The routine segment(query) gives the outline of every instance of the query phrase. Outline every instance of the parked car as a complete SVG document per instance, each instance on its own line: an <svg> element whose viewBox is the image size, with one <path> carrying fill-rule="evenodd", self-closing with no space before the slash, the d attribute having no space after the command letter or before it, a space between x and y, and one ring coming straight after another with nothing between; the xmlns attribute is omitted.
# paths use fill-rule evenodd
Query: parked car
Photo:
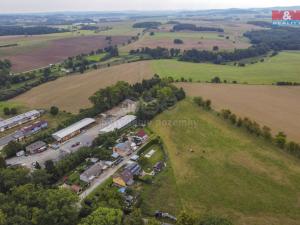
<svg viewBox="0 0 300 225"><path fill-rule="evenodd" d="M81 143L82 142L77 142L70 147L74 148L80 145Z"/></svg>
<svg viewBox="0 0 300 225"><path fill-rule="evenodd" d="M24 156L25 155L25 151L22 150L22 151L17 152L16 155L18 157Z"/></svg>

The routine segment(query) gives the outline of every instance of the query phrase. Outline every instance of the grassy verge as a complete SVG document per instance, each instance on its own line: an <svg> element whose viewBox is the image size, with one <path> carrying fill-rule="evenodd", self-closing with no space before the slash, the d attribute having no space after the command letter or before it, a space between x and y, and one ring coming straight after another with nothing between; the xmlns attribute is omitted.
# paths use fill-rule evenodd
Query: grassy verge
<svg viewBox="0 0 300 225"><path fill-rule="evenodd" d="M178 103L177 107L160 115L149 126L160 135L165 144L174 173L175 180L172 186L166 176L161 185L156 188L144 193L150 201L155 203L155 198L164 199L162 208L171 204L175 199L181 203L184 209L202 214L209 212L228 215L238 224L297 224L300 219L299 211L300 181L300 170L299 161L262 140L253 137L228 124L210 112L202 111L189 100ZM165 185L173 187L174 192L168 190Z"/></svg>

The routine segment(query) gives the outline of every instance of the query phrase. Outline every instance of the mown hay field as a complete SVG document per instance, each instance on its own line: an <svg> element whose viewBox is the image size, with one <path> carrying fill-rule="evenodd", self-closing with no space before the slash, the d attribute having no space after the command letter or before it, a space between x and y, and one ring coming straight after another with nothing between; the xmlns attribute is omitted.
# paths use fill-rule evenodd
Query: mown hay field
<svg viewBox="0 0 300 225"><path fill-rule="evenodd" d="M247 117L257 122L261 125L265 125L272 128L274 134L282 131L287 134L288 138L300 143L300 106L299 102L300 96L300 86L290 87L286 87L266 85L245 85L223 84L209 84L187 83L178 83L177 85L184 88L184 89L189 96L201 96L205 99L210 99L214 108L219 111L223 109L229 109L234 113L241 117Z"/></svg>
<svg viewBox="0 0 300 225"><path fill-rule="evenodd" d="M149 78L153 76L153 72L147 62L138 62L134 63L120 65L98 70L96 70L79 75L72 75L58 79L54 81L43 84L11 100L12 102L16 102L31 108L48 108L54 105L59 107L62 110L74 113L78 113L80 109L92 106L88 99L88 98L100 89L112 85L121 80L131 83L141 82L143 78Z"/></svg>
<svg viewBox="0 0 300 225"><path fill-rule="evenodd" d="M156 181L155 185L143 195L145 201L154 209L168 211L166 207L176 199L177 203L177 210L174 205L170 209L171 213L183 209L192 212L203 214L211 213L230 217L236 225L252 224L267 225L280 225L284 224L293 225L300 225L300 168L299 160L288 154L272 146L263 140L250 135L235 127L210 112L204 111L192 103L191 98L181 102L174 108L159 115L150 125L151 129L159 135L164 142L169 158L170 167L174 170L169 175L174 174L174 178ZM165 200L163 205L159 199Z"/></svg>

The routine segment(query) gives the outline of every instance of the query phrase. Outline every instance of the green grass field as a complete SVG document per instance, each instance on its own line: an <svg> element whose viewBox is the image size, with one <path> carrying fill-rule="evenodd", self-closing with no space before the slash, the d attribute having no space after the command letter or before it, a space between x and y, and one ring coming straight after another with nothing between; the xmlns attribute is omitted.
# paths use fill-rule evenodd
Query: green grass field
<svg viewBox="0 0 300 225"><path fill-rule="evenodd" d="M274 147L262 140L255 138L226 122L212 113L204 111L193 104L191 100L187 99L177 104L175 108L160 115L150 124L150 128L163 139L169 157L170 165L151 190L147 190L142 194L152 209L161 209L171 212L178 212L181 208L201 214L211 213L228 216L237 224L277 225L288 224L292 225L300 224L300 165L298 160ZM165 209L171 204L170 210Z"/></svg>
<svg viewBox="0 0 300 225"><path fill-rule="evenodd" d="M278 81L300 82L300 51L296 52L281 52L277 56L265 59L265 62L261 63L261 62L254 64L247 64L246 67L238 67L230 65L219 65L204 63L197 63L179 62L175 60L160 60L152 61L152 65L154 72L162 76L171 76L178 79L182 77L191 78L195 81L199 81L203 82L210 81L213 77L218 76L223 80L232 81L237 81L240 83L246 82L250 84L271 84Z"/></svg>
<svg viewBox="0 0 300 225"><path fill-rule="evenodd" d="M147 36L147 38L157 39L166 38L174 38L172 39L179 38L192 38L199 39L204 38L202 39L220 40L225 39L224 37L220 37L218 33L210 32L156 32L155 35L151 36Z"/></svg>
<svg viewBox="0 0 300 225"><path fill-rule="evenodd" d="M98 62L99 61L107 54L104 53L100 53L102 54L98 54L85 57L88 59L86 60Z"/></svg>

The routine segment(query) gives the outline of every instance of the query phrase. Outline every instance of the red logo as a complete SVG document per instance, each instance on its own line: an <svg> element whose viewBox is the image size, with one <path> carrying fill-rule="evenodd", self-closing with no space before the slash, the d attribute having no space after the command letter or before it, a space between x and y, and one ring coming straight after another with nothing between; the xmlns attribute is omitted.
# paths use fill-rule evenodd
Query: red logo
<svg viewBox="0 0 300 225"><path fill-rule="evenodd" d="M292 20L294 21L299 20L300 22L300 10L275 10L273 11L272 12L272 20L274 21L279 20L283 21L281 20L287 21Z"/></svg>

